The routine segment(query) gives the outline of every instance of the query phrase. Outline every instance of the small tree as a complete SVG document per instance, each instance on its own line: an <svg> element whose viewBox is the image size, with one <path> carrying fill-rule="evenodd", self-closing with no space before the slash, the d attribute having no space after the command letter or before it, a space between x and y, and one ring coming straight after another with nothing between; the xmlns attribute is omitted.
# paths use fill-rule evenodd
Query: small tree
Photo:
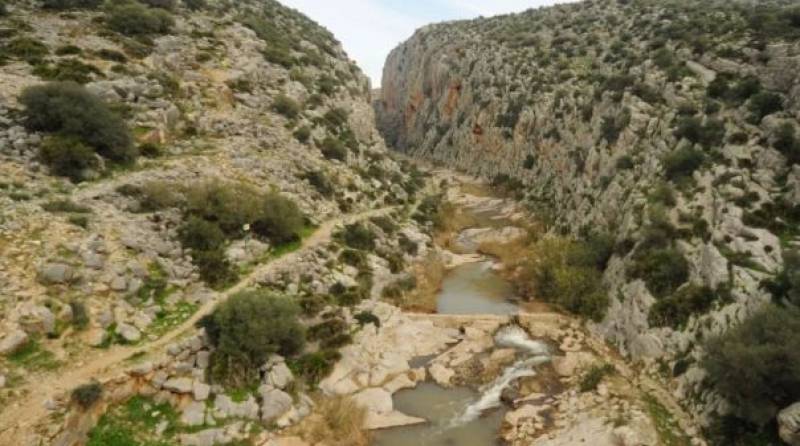
<svg viewBox="0 0 800 446"><path fill-rule="evenodd" d="M304 216L294 202L288 198L283 196L276 192L269 192L262 199L261 215L253 222L253 231L257 234L268 239L274 243L281 244L298 240L301 231L304 225Z"/></svg>
<svg viewBox="0 0 800 446"><path fill-rule="evenodd" d="M689 264L681 253L672 247L663 249L643 250L635 255L634 262L629 269L629 273L632 277L644 280L650 292L657 297L664 297L669 295L689 279Z"/></svg>
<svg viewBox="0 0 800 446"><path fill-rule="evenodd" d="M278 296L266 291L253 291L236 294L218 307L213 314L203 319L200 323L205 329L216 349L213 358L212 373L215 378L232 385L242 386L258 380L259 369L271 354L277 353L286 356L293 356L301 351L305 341L305 332L298 320L300 309L295 303L286 297Z"/></svg>
<svg viewBox="0 0 800 446"><path fill-rule="evenodd" d="M663 161L666 177L670 180L678 180L682 178L691 177L695 170L701 167L705 159L705 155L700 151L691 147L682 147L668 154Z"/></svg>
<svg viewBox="0 0 800 446"><path fill-rule="evenodd" d="M708 374L708 382L733 405L738 416L760 426L764 426L773 419L779 410L800 399L800 314L800 310L792 307L785 308L774 305L768 305L738 326L718 337L710 339L706 344L706 357L702 364Z"/></svg>
<svg viewBox="0 0 800 446"><path fill-rule="evenodd" d="M782 98L779 94L771 92L764 91L754 95L750 100L748 107L752 115L753 122L759 122L766 116L779 111L783 109L783 102Z"/></svg>
<svg viewBox="0 0 800 446"><path fill-rule="evenodd" d="M42 162L50 167L52 173L58 175L67 177L76 182L82 181L87 170L97 166L97 161L94 150L81 142L81 140L75 137L52 136L45 139L40 147L39 153L39 157Z"/></svg>
<svg viewBox="0 0 800 446"><path fill-rule="evenodd" d="M80 85L70 82L54 82L27 88L20 97L20 102L24 106L25 126L30 130L56 133L74 138L84 144L93 148L104 157L119 163L129 163L135 160L137 154L132 137L124 121L107 104Z"/></svg>
<svg viewBox="0 0 800 446"><path fill-rule="evenodd" d="M113 6L106 15L106 22L111 29L122 34L133 36L143 36L155 34L166 34L170 32L174 22L172 16L166 11L162 9L150 9L139 3L135 2L127 2Z"/></svg>
<svg viewBox="0 0 800 446"><path fill-rule="evenodd" d="M103 0L43 0L42 7L46 9L60 10L77 9L91 9L98 8L102 4Z"/></svg>
<svg viewBox="0 0 800 446"><path fill-rule="evenodd" d="M94 382L77 387L73 390L71 396L71 401L75 403L84 410L88 410L89 409L100 400L103 392L102 386L97 382Z"/></svg>
<svg viewBox="0 0 800 446"><path fill-rule="evenodd" d="M301 107L296 101L289 97L284 95L279 95L275 100L273 104L273 110L282 115L290 119L294 119L299 115L301 111Z"/></svg>

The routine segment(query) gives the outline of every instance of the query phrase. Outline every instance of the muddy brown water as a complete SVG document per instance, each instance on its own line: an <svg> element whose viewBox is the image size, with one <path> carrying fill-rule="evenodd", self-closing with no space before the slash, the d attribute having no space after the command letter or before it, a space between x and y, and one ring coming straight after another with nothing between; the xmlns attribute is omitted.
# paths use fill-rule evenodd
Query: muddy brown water
<svg viewBox="0 0 800 446"><path fill-rule="evenodd" d="M517 305L511 302L515 295L513 286L492 270L493 263L489 261L478 262L463 264L449 271L443 281L441 291L437 299L437 313L444 314L497 314L502 315L513 314L518 311Z"/></svg>
<svg viewBox="0 0 800 446"><path fill-rule="evenodd" d="M506 409L502 407L488 411L476 419L465 423L456 420L469 405L474 403L482 396L477 390L461 387L445 389L432 382L423 382L415 388L399 391L393 397L395 409L407 414L429 420L424 424L383 430L375 433L373 446L492 446L501 444L497 438ZM443 314L514 314L519 308L509 300L515 296L512 285L493 271L491 260L461 265L449 271L444 280L437 301L437 312ZM417 358L419 366L424 366L431 358Z"/></svg>
<svg viewBox="0 0 800 446"><path fill-rule="evenodd" d="M425 382L412 389L399 391L394 396L395 408L403 413L427 419L428 423L419 425L390 429L377 432L373 444L377 446L488 446L499 445L497 436L505 411L500 408L472 422L465 424L455 424L454 420L463 411L465 407L477 399L479 393L467 388L459 388L445 389L433 383Z"/></svg>

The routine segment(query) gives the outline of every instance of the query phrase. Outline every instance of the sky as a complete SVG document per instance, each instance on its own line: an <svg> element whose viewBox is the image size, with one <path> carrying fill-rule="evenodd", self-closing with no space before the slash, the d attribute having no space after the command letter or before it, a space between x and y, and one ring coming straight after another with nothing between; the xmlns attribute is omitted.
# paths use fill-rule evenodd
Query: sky
<svg viewBox="0 0 800 446"><path fill-rule="evenodd" d="M564 0L278 0L287 6L297 9L329 29L343 45L350 57L354 59L370 78L374 87L379 87L384 62L390 51L399 44L411 36L415 30L429 23L460 19L468 19L480 16L490 16L523 11L530 8L564 2Z"/></svg>

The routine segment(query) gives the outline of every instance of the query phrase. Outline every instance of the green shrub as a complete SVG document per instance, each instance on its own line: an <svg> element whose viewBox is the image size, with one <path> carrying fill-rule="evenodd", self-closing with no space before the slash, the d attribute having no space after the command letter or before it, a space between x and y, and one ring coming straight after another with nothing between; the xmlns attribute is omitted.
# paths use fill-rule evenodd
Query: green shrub
<svg viewBox="0 0 800 446"><path fill-rule="evenodd" d="M82 330L88 327L90 320L89 313L86 307L82 302L76 301L71 301L69 304L72 315L71 324L78 330Z"/></svg>
<svg viewBox="0 0 800 446"><path fill-rule="evenodd" d="M293 356L302 350L305 342L305 332L298 319L300 312L299 307L290 299L261 290L236 294L218 306L212 314L202 319L200 325L205 329L215 349L212 360L212 376L221 382L238 387L244 387L259 380L259 370L271 354L277 353L286 356Z"/></svg>
<svg viewBox="0 0 800 446"><path fill-rule="evenodd" d="M78 84L67 82L55 82L26 88L19 99L24 108L25 126L30 130L57 133L76 140L87 146L94 148L100 155L117 163L129 163L134 161L137 155L130 132L121 117L107 104Z"/></svg>
<svg viewBox="0 0 800 446"><path fill-rule="evenodd" d="M755 122L759 122L766 116L779 111L783 110L783 99L779 94L771 92L760 92L751 97L748 107L751 113L752 120Z"/></svg>
<svg viewBox="0 0 800 446"><path fill-rule="evenodd" d="M196 11L207 8L207 4L206 0L183 0L184 5L189 9L193 11Z"/></svg>
<svg viewBox="0 0 800 446"><path fill-rule="evenodd" d="M648 250L639 250L634 257L634 263L629 267L628 272L631 277L644 280L650 292L659 299L672 294L679 287L689 279L689 264L682 254L674 248L660 248Z"/></svg>
<svg viewBox="0 0 800 446"><path fill-rule="evenodd" d="M186 222L181 227L178 232L180 241L184 248L191 249L194 251L207 251L219 249L225 244L225 235L218 225L195 216L190 216Z"/></svg>
<svg viewBox="0 0 800 446"><path fill-rule="evenodd" d="M523 168L527 170L529 170L533 169L536 163L536 159L532 154L528 154L523 162Z"/></svg>
<svg viewBox="0 0 800 446"><path fill-rule="evenodd" d="M303 378L309 385L314 386L320 381L332 372L337 361L341 359L341 355L338 351L332 350L322 350L317 352L305 354L288 363L294 374Z"/></svg>
<svg viewBox="0 0 800 446"><path fill-rule="evenodd" d="M658 300L649 310L648 321L652 327L670 327L677 329L683 328L692 316L706 314L717 301L730 302L730 295L727 289L714 290L706 286L698 286L691 284L681 288L671 295Z"/></svg>
<svg viewBox="0 0 800 446"><path fill-rule="evenodd" d="M345 249L340 253L339 257L339 261L345 264L358 268L367 265L367 260L366 256L363 251L361 251L350 249Z"/></svg>
<svg viewBox="0 0 800 446"><path fill-rule="evenodd" d="M719 337L712 338L705 345L707 354L702 364L708 374L708 382L733 405L736 415L762 427L773 420L778 411L800 399L800 351L797 347L800 343L800 309L769 305Z"/></svg>
<svg viewBox="0 0 800 446"><path fill-rule="evenodd" d="M150 9L139 3L135 2L125 2L112 6L108 12L106 18L107 25L113 30L122 34L132 36L140 36L166 34L170 32L174 22L173 18L168 12L161 9Z"/></svg>
<svg viewBox="0 0 800 446"><path fill-rule="evenodd" d="M6 5L5 0L0 0L0 17L4 17L8 15L8 10ZM1 60L1 56L0 58Z"/></svg>
<svg viewBox="0 0 800 446"><path fill-rule="evenodd" d="M79 182L85 179L86 173L89 169L95 168L98 165L94 150L87 146L78 138L71 136L51 136L44 139L39 150L39 157L42 162L48 166L53 174L70 178L73 182Z"/></svg>
<svg viewBox="0 0 800 446"><path fill-rule="evenodd" d="M328 159L343 161L347 161L347 149L344 143L338 139L328 136L321 142L321 151L324 157Z"/></svg>
<svg viewBox="0 0 800 446"><path fill-rule="evenodd" d="M304 144L308 142L311 136L311 129L307 126L303 126L296 129L293 135L299 142Z"/></svg>
<svg viewBox="0 0 800 446"><path fill-rule="evenodd" d="M606 376L615 373L615 369L613 365L609 364L603 364L599 365L594 365L582 375L579 385L580 391L584 393L596 390L598 386Z"/></svg>
<svg viewBox="0 0 800 446"><path fill-rule="evenodd" d="M601 123L601 137L607 141L610 146L616 143L623 130L628 127L631 117L630 110L624 109L622 112L615 116L603 116Z"/></svg>
<svg viewBox="0 0 800 446"><path fill-rule="evenodd" d="M677 139L685 138L693 143L700 144L706 148L711 148L720 146L724 140L725 132L724 122L712 119L708 119L704 125L698 117L682 117L678 122L678 126L674 133Z"/></svg>
<svg viewBox="0 0 800 446"><path fill-rule="evenodd" d="M376 235L372 230L365 225L360 223L354 223L356 224L346 225L342 231L336 234L336 238L349 247L360 250L369 251L374 251Z"/></svg>
<svg viewBox="0 0 800 446"><path fill-rule="evenodd" d="M268 45L266 49L263 52L264 57L268 62L282 66L286 68L292 68L296 63L296 62L288 47Z"/></svg>
<svg viewBox="0 0 800 446"><path fill-rule="evenodd" d="M607 262L612 246L607 247L605 242L599 243L595 249L582 242L556 238L542 240L536 244L533 250L536 254L522 266L523 275L530 279L536 297L559 306L570 312L595 321L600 321L605 315L609 302L606 290L603 284L601 267Z"/></svg>
<svg viewBox="0 0 800 446"><path fill-rule="evenodd" d="M77 9L94 9L99 7L103 2L103 0L43 0L43 8L48 9L60 10Z"/></svg>
<svg viewBox="0 0 800 446"><path fill-rule="evenodd" d="M800 307L800 251L796 250L787 250L784 254L784 265L782 270L772 279L765 280L762 284L772 295L775 302L788 303Z"/></svg>
<svg viewBox="0 0 800 446"><path fill-rule="evenodd" d="M221 247L217 249L202 251L196 251L192 253L192 257L193 263L197 266L200 277L213 288L220 289L234 283L238 275L231 264L227 259L224 251Z"/></svg>
<svg viewBox="0 0 800 446"><path fill-rule="evenodd" d="M46 80L55 81L72 81L81 84L85 84L92 80L92 76L103 77L103 73L96 66L84 63L77 59L60 59L55 65L46 64L41 64L36 66L33 71L34 74Z"/></svg>
<svg viewBox="0 0 800 446"><path fill-rule="evenodd" d="M282 115L290 119L294 119L300 114L301 110L301 106L296 101L289 97L284 95L279 95L275 100L272 106L273 110Z"/></svg>
<svg viewBox="0 0 800 446"><path fill-rule="evenodd" d="M141 156L148 158L155 158L160 157L163 153L163 149L160 145L153 143L147 142L139 145L138 150Z"/></svg>
<svg viewBox="0 0 800 446"><path fill-rule="evenodd" d="M392 235L400 228L391 217L387 216L377 216L370 219L370 222L378 227L387 235Z"/></svg>
<svg viewBox="0 0 800 446"><path fill-rule="evenodd" d="M98 57L105 60L116 62L123 64L127 62L127 56L124 54L118 51L104 48L96 51L95 54Z"/></svg>
<svg viewBox="0 0 800 446"><path fill-rule="evenodd" d="M155 8L159 8L170 11L175 9L176 4L176 0L138 0L142 3L148 6Z"/></svg>
<svg viewBox="0 0 800 446"><path fill-rule="evenodd" d="M774 137L773 147L781 152L786 157L789 164L796 164L800 163L800 141L798 141L796 134L796 128L792 123L786 122L778 128Z"/></svg>
<svg viewBox="0 0 800 446"><path fill-rule="evenodd" d="M334 185L324 172L320 171L312 171L305 174L303 178L307 180L323 197L330 198L335 194Z"/></svg>
<svg viewBox="0 0 800 446"><path fill-rule="evenodd" d="M219 181L211 181L190 187L187 194L186 214L200 217L208 221L216 223L228 238L238 238L244 235L243 228L245 224L251 224L258 219L261 211L261 196L255 189L240 183L230 183Z"/></svg>
<svg viewBox="0 0 800 446"><path fill-rule="evenodd" d="M330 338L346 332L349 330L348 324L343 320L339 318L331 318L310 327L307 332L307 337L309 341L323 341L327 338Z"/></svg>
<svg viewBox="0 0 800 446"><path fill-rule="evenodd" d="M701 167L705 159L705 155L700 151L692 147L682 147L666 155L663 161L665 172L667 179L674 181L684 178L691 177L696 170Z"/></svg>
<svg viewBox="0 0 800 446"><path fill-rule="evenodd" d="M628 170L633 169L635 165L634 161L632 157L628 155L624 155L617 159L616 167L621 170Z"/></svg>
<svg viewBox="0 0 800 446"><path fill-rule="evenodd" d="M300 232L304 226L304 216L294 202L288 198L276 192L270 192L261 197L261 202L260 213L257 219L252 222L252 229L254 233L264 238L268 239L275 244L283 244L299 240L300 236Z"/></svg>
<svg viewBox="0 0 800 446"><path fill-rule="evenodd" d="M91 209L85 206L79 205L70 200L66 199L59 200L53 200L46 203L42 206L43 210L54 213L90 213Z"/></svg>
<svg viewBox="0 0 800 446"><path fill-rule="evenodd" d="M43 57L49 54L49 48L40 41L27 37L19 37L3 44L0 48L0 59L4 57L14 57L25 61L32 64L36 64L40 63Z"/></svg>
<svg viewBox="0 0 800 446"><path fill-rule="evenodd" d="M80 406L83 410L87 410L94 406L99 401L102 396L103 390L101 385L97 382L93 382L88 384L82 385L74 389L71 394L71 401Z"/></svg>
<svg viewBox="0 0 800 446"><path fill-rule="evenodd" d="M359 325L364 326L371 323L375 325L376 328L380 328L381 324L380 319L372 313L368 311L363 311L354 315L355 320L358 321Z"/></svg>
<svg viewBox="0 0 800 446"><path fill-rule="evenodd" d="M675 192L670 184L664 181L659 181L653 188L653 189L648 196L649 200L654 203L669 207L674 207L677 203Z"/></svg>
<svg viewBox="0 0 800 446"><path fill-rule="evenodd" d="M73 45L64 45L55 50L55 54L60 56L73 55L79 55L83 52L81 48L77 46Z"/></svg>

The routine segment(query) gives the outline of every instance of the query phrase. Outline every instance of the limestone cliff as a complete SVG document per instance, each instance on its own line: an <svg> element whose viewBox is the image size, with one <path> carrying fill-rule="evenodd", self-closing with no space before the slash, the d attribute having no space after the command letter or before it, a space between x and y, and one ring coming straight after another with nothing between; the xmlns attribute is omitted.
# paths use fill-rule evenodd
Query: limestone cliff
<svg viewBox="0 0 800 446"><path fill-rule="evenodd" d="M644 360L655 370L669 370L676 394L699 414L711 413L721 406L702 380L700 340L728 329L771 298L760 283L782 270L784 252L797 245L800 171L795 123L799 112L800 21L784 3L591 0L503 16L426 26L390 53L384 69L381 98L376 104L379 126L388 143L403 152L480 175L516 193L534 207L555 232L583 235L593 232L611 233L617 246L604 274L611 303L605 319L592 327L631 357ZM658 275L665 265L681 265L668 290L660 289Z"/></svg>
<svg viewBox="0 0 800 446"><path fill-rule="evenodd" d="M374 124L368 81L326 29L275 1L160 0L134 1L60 0L28 1L0 1L0 397L5 406L0 444L34 444L32 426L42 420L24 410L43 410L43 400L59 397L84 381L69 382L85 364L113 357L106 348L134 348L155 341L177 329L230 285L259 283L258 266L291 249L305 231L324 223L321 240L328 241L334 223L343 216L405 203L413 192L406 172L388 154ZM54 121L31 126L31 111L20 99L28 87L48 84L66 99L59 104L73 109L71 128L54 129ZM299 278L289 288L291 294L327 295L329 287L348 278L339 262L323 269L314 258L305 267L292 270ZM187 245L187 198L213 190L221 194L205 203L226 211L207 210L205 238L215 241L213 251ZM87 128L102 134L111 126L90 124L90 119L107 119L118 133L129 130L119 141L128 150L126 164L88 148ZM292 233L282 241L267 235L250 216L256 211L279 219L294 215ZM245 217L222 233L215 227L231 210ZM89 117L72 99L103 112ZM48 409L61 413L69 399L49 403ZM56 434L61 423L52 421L44 438ZM12 436L15 416L25 421ZM30 396L31 388L43 396Z"/></svg>

